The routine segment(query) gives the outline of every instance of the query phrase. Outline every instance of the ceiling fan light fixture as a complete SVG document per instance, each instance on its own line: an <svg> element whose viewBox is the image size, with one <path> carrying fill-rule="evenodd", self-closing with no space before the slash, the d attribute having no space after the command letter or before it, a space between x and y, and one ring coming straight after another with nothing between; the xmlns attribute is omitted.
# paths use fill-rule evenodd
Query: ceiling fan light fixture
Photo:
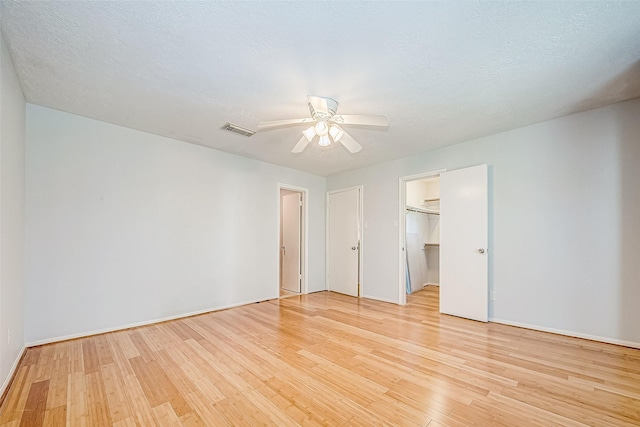
<svg viewBox="0 0 640 427"><path fill-rule="evenodd" d="M257 127L264 129L293 125L304 124L311 127L304 130L298 142L290 152L295 153L300 153L314 140L315 136L319 135L319 145L324 148L334 142L341 144L348 152L354 154L362 150L362 146L346 131L342 129L340 125L350 125L369 126L388 127L390 122L388 117L384 115L336 115L339 103L332 98L309 95L308 104L311 118L289 119L260 122Z"/></svg>
<svg viewBox="0 0 640 427"><path fill-rule="evenodd" d="M308 128L302 132L305 138L310 142L312 141L316 134L315 125Z"/></svg>
<svg viewBox="0 0 640 427"><path fill-rule="evenodd" d="M329 127L325 121L321 120L315 124L315 133L320 136L325 136L327 135L329 131Z"/></svg>
<svg viewBox="0 0 640 427"><path fill-rule="evenodd" d="M318 144L323 147L325 147L331 144L331 142L330 138L326 135L321 135L323 136L320 136L319 142Z"/></svg>
<svg viewBox="0 0 640 427"><path fill-rule="evenodd" d="M341 139L344 134L344 131L336 125L332 125L329 129L329 133L335 142L337 142Z"/></svg>

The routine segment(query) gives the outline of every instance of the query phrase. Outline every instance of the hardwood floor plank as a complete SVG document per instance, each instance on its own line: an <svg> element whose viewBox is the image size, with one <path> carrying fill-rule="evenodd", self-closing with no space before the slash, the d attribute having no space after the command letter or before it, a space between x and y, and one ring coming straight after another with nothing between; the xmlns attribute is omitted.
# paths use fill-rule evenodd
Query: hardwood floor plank
<svg viewBox="0 0 640 427"><path fill-rule="evenodd" d="M58 347L50 346L56 350L53 359L50 363L51 367L50 381L47 404L47 409L57 408L62 406L66 406L67 397L69 366L69 361L67 347L62 345Z"/></svg>
<svg viewBox="0 0 640 427"><path fill-rule="evenodd" d="M128 359L140 356L140 354L131 339L130 334L131 330L125 330L112 333L106 335L107 339L109 342L113 357L117 357L116 352L121 355L122 355L124 359Z"/></svg>
<svg viewBox="0 0 640 427"><path fill-rule="evenodd" d="M36 375L34 380L39 382L44 380L48 380L51 378L52 368L52 364L55 354L55 350L54 346L48 345L44 345L40 354L37 363L34 365L36 369Z"/></svg>
<svg viewBox="0 0 640 427"><path fill-rule="evenodd" d="M152 375L154 375L158 381L161 390L165 392L169 403L178 417L182 416L193 411L192 409L188 404L173 383L160 364L154 360L150 364Z"/></svg>
<svg viewBox="0 0 640 427"><path fill-rule="evenodd" d="M214 406L218 412L222 415L229 424L233 426L250 426L254 425L250 419L246 418L241 409L236 408L229 399L223 399L222 401L216 402Z"/></svg>
<svg viewBox="0 0 640 427"><path fill-rule="evenodd" d="M127 333L119 332L114 332L116 333L107 334L106 338L109 345L114 363L121 378L123 378L128 375L134 375L133 370L128 359L140 356L132 342L131 342ZM134 351L130 351L132 347ZM127 350L124 348L130 348Z"/></svg>
<svg viewBox="0 0 640 427"><path fill-rule="evenodd" d="M67 411L67 425L82 426L90 425L88 422L88 411L86 397L85 373L81 372L73 372L68 375Z"/></svg>
<svg viewBox="0 0 640 427"><path fill-rule="evenodd" d="M133 419L133 412L128 400L128 390L126 389L123 377L116 364L112 363L102 367L102 376L104 383L104 390L107 398L110 417L114 424L127 419Z"/></svg>
<svg viewBox="0 0 640 427"><path fill-rule="evenodd" d="M99 365L102 366L108 365L114 363L113 357L109 343L107 339L107 335L98 335L93 337L95 342L95 349L98 357Z"/></svg>
<svg viewBox="0 0 640 427"><path fill-rule="evenodd" d="M122 377L124 386L126 391L130 408L134 415L137 426L156 426L156 423L148 401L137 378L133 375L125 375Z"/></svg>
<svg viewBox="0 0 640 427"><path fill-rule="evenodd" d="M90 425L111 425L112 423L110 412L110 407L106 396L105 385L102 375L102 371L100 370L85 375L85 381L87 392L87 401L88 417Z"/></svg>
<svg viewBox="0 0 640 427"><path fill-rule="evenodd" d="M438 313L438 288L428 287L409 296L406 307L326 292L269 301L168 322L27 349L0 409L0 427L43 425L60 426L280 426L479 426L640 426L640 350L561 336L497 324L475 322Z"/></svg>
<svg viewBox="0 0 640 427"><path fill-rule="evenodd" d="M230 426L232 425L216 408L208 399L208 395L197 392L186 394L185 399L193 408L205 425L220 426Z"/></svg>
<svg viewBox="0 0 640 427"><path fill-rule="evenodd" d="M144 361L148 361L153 360L153 352L148 345L140 333L141 328L137 328L139 329L132 330L128 332L129 337L139 355Z"/></svg>
<svg viewBox="0 0 640 427"><path fill-rule="evenodd" d="M172 411L179 417L193 411L192 410L160 364L157 360L151 360L145 361L140 357L136 357L129 360L137 377L152 408L168 403L172 406ZM155 352L156 358L161 360L162 356L159 352ZM172 417L166 414L162 417ZM175 369L174 365L171 369Z"/></svg>
<svg viewBox="0 0 640 427"><path fill-rule="evenodd" d="M62 405L64 406L59 406L51 408L47 408L44 419L43 424L45 426L64 426L66 423L66 415L67 409L66 405Z"/></svg>
<svg viewBox="0 0 640 427"><path fill-rule="evenodd" d="M266 384L264 384L255 390L257 391L283 411L293 420L299 425L306 421L310 421L313 415L304 410L304 408L299 407L296 403L286 398L280 393L271 388ZM315 421L319 423L319 419Z"/></svg>
<svg viewBox="0 0 640 427"><path fill-rule="evenodd" d="M24 408L24 412L21 419L20 426L32 426L34 427L43 425L45 416L47 396L49 387L49 380L42 380L44 381L35 382L31 385Z"/></svg>
<svg viewBox="0 0 640 427"><path fill-rule="evenodd" d="M193 329L192 329L187 321L183 322L166 322L166 327L173 329L179 337L180 336L183 340L191 339L200 340L204 338Z"/></svg>
<svg viewBox="0 0 640 427"><path fill-rule="evenodd" d="M178 395L183 396L196 391L197 387L193 377L184 376L184 371L180 369L180 365L171 357L167 348L156 352L157 358L156 360L162 369L167 378L171 383L175 391ZM195 377L195 381L202 379L202 376Z"/></svg>
<svg viewBox="0 0 640 427"><path fill-rule="evenodd" d="M113 422L113 427L137 427L140 425L136 423L135 418L131 417L130 417L117 421Z"/></svg>
<svg viewBox="0 0 640 427"><path fill-rule="evenodd" d="M100 369L100 364L97 353L96 346L95 338L91 338L83 339L80 341L82 349L82 357L84 369L83 370L85 374L90 374L96 372Z"/></svg>
<svg viewBox="0 0 640 427"><path fill-rule="evenodd" d="M181 425L185 426L186 427L197 427L204 426L208 425L200 418L201 417L194 412L190 412L180 417L179 418Z"/></svg>
<svg viewBox="0 0 640 427"><path fill-rule="evenodd" d="M177 415L174 411L172 406L168 402L160 405L153 408L152 411L157 424L160 427L172 427L177 425L181 425L180 420Z"/></svg>
<svg viewBox="0 0 640 427"><path fill-rule="evenodd" d="M35 369L31 369L31 365L24 365L20 364L12 383L9 388L7 395L0 408L0 425L8 424L17 421L19 425L30 387L33 382Z"/></svg>
<svg viewBox="0 0 640 427"><path fill-rule="evenodd" d="M42 350L45 346L39 346L37 347L33 347L27 349L23 358L21 361L21 366L28 366L37 365L41 354Z"/></svg>
<svg viewBox="0 0 640 427"><path fill-rule="evenodd" d="M550 411L513 399L507 397L497 393L490 393L485 400L475 400L473 403L482 407L483 405L488 409L492 408L495 402L500 402L509 403L503 407L508 407L510 411L516 414L521 418L528 417L544 426L552 425L574 427L584 427L585 424L568 418Z"/></svg>
<svg viewBox="0 0 640 427"><path fill-rule="evenodd" d="M154 376L146 361L143 359L143 355L129 360L134 372L136 380L138 381L150 406L155 407L168 402L168 399L165 393L160 387L160 385Z"/></svg>

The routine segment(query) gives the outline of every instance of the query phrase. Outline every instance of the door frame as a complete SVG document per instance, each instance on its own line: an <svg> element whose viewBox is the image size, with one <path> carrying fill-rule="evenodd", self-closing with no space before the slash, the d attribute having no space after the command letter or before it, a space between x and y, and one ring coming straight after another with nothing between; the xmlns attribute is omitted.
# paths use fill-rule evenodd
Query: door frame
<svg viewBox="0 0 640 427"><path fill-rule="evenodd" d="M359 239L358 262L358 298L361 298L364 294L363 271L363 197L363 185L360 185L327 191L326 196L325 234L325 258L326 262L325 269L325 290L328 290L329 276L329 214L330 206L329 201L330 195L346 191L357 189L358 190L358 233Z"/></svg>
<svg viewBox="0 0 640 427"><path fill-rule="evenodd" d="M405 176L399 178L399 194L398 217L398 258L399 262L398 277L399 295L398 297L399 305L406 305L406 249L406 186L407 182L436 177L442 173L447 172L445 168L432 171Z"/></svg>
<svg viewBox="0 0 640 427"><path fill-rule="evenodd" d="M278 182L277 187L276 207L277 217L276 235L277 239L276 246L278 252L276 270L277 268L276 293L278 299L280 296L280 286L281 280L280 261L281 215L281 190L287 190L301 193L302 197L301 231L302 241L300 246L301 272L302 277L301 286L301 294L307 294L308 292L308 211L309 190L308 188L291 185Z"/></svg>

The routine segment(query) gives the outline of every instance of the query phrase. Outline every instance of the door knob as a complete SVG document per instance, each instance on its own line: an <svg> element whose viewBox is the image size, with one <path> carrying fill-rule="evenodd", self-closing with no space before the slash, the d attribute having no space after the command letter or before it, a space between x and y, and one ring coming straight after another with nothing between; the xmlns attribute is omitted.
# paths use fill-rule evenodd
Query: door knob
<svg viewBox="0 0 640 427"><path fill-rule="evenodd" d="M351 249L355 251L357 248L356 246L352 246Z"/></svg>
<svg viewBox="0 0 640 427"><path fill-rule="evenodd" d="M477 250L479 252L477 253L484 254L485 252L486 251L482 248L481 248Z"/></svg>

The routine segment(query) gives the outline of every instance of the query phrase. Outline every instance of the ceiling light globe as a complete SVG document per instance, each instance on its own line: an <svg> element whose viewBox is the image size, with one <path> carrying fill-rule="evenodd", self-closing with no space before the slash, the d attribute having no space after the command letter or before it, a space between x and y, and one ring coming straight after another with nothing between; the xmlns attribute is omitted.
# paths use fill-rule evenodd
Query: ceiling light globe
<svg viewBox="0 0 640 427"><path fill-rule="evenodd" d="M327 135L324 135L320 137L318 144L323 147L327 146L331 144L331 140L330 139Z"/></svg>
<svg viewBox="0 0 640 427"><path fill-rule="evenodd" d="M325 136L328 134L329 128L326 122L324 121L318 121L318 122L315 126L315 131L317 135L321 136Z"/></svg>
<svg viewBox="0 0 640 427"><path fill-rule="evenodd" d="M312 126L302 132L307 141L311 142L312 140L315 136L316 135L315 128L316 127Z"/></svg>

